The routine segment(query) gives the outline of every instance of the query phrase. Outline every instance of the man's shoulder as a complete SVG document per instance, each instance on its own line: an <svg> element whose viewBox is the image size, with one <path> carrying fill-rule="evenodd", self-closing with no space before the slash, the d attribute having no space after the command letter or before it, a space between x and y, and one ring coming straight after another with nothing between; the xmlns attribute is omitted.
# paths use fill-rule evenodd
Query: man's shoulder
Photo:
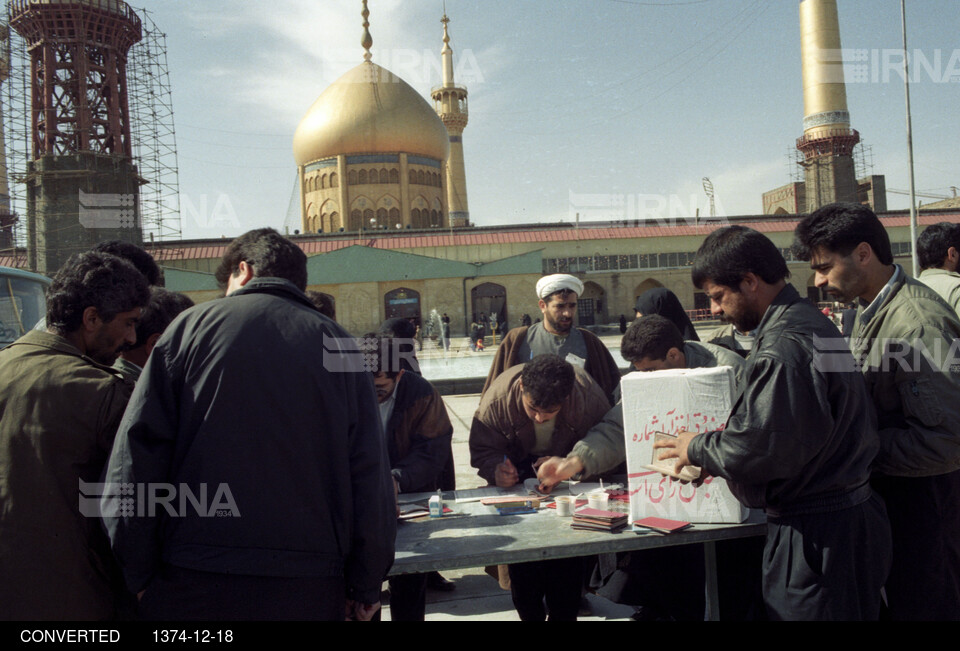
<svg viewBox="0 0 960 651"><path fill-rule="evenodd" d="M518 380L523 370L523 364L518 364L506 369L495 378L487 390L481 395L481 403L490 403L507 400L511 393L511 389Z"/></svg>
<svg viewBox="0 0 960 651"><path fill-rule="evenodd" d="M433 385L428 380L417 374L412 372L404 372L398 386L398 402L410 402L428 397L439 396L439 393Z"/></svg>
<svg viewBox="0 0 960 651"><path fill-rule="evenodd" d="M522 341L526 336L531 326L520 326L515 328L510 329L503 337L500 345Z"/></svg>
<svg viewBox="0 0 960 651"><path fill-rule="evenodd" d="M904 281L891 296L886 305L873 316L869 325L877 324L872 329L882 331L885 337L914 332L924 329L931 329L960 334L960 320L954 311L937 292L922 282L908 277Z"/></svg>
<svg viewBox="0 0 960 651"><path fill-rule="evenodd" d="M693 352L694 363L699 363L700 366L708 366L710 361L719 366L730 366L737 368L745 365L746 360L738 354L728 349L718 345L707 342L686 341L684 344L685 350ZM690 359L688 354L688 367L694 368Z"/></svg>
<svg viewBox="0 0 960 651"><path fill-rule="evenodd" d="M960 283L960 273L941 268L932 267L921 271L918 278L922 281L925 281L929 279L948 281L954 283Z"/></svg>
<svg viewBox="0 0 960 651"><path fill-rule="evenodd" d="M9 347L0 352L0 368L5 375L8 369L17 375L17 384L39 390L64 391L73 399L79 399L83 396L91 397L106 391L119 391L132 394L133 383L126 379L119 370L98 363L83 355L63 338L50 333L30 331Z"/></svg>

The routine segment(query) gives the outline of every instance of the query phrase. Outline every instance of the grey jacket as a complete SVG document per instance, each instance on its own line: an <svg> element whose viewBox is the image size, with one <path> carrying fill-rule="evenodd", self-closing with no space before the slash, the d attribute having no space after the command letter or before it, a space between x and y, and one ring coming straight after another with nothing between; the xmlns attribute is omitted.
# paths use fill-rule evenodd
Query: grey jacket
<svg viewBox="0 0 960 651"><path fill-rule="evenodd" d="M854 357L863 361L862 372L878 416L880 449L875 468L886 474L900 476L928 476L944 474L960 468L960 344L953 346L960 335L960 322L956 313L932 290L921 282L903 276L869 322L862 324L863 305L858 311L851 340ZM929 359L922 354L921 345L929 352Z"/></svg>
<svg viewBox="0 0 960 651"><path fill-rule="evenodd" d="M710 474L728 479L732 492L747 506L782 515L823 512L853 506L870 498L868 483L871 464L879 448L875 417L863 379L856 369L836 326L800 295L791 285L786 285L769 306L757 330L755 345L748 359L740 391L724 430L705 433L693 438L688 448L689 459ZM817 351L825 343L833 345L846 364L840 369L824 369Z"/></svg>
<svg viewBox="0 0 960 651"><path fill-rule="evenodd" d="M952 307L955 312L960 313L960 274L944 269L936 268L924 269L920 274L919 280L932 289L938 294Z"/></svg>
<svg viewBox="0 0 960 651"><path fill-rule="evenodd" d="M606 413L601 422L591 428L584 438L576 443L568 457L578 456L584 467L583 476L594 476L610 471L625 460L625 448L622 401L618 401L615 406ZM738 385L746 361L738 354L723 347L707 343L688 341L683 344L687 368L709 368L721 366L729 366L734 368Z"/></svg>

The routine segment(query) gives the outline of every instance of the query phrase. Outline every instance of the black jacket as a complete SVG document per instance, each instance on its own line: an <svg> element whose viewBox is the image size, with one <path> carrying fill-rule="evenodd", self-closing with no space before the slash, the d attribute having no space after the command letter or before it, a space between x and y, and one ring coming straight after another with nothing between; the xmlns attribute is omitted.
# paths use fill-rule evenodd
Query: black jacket
<svg viewBox="0 0 960 651"><path fill-rule="evenodd" d="M168 327L149 359L123 419L109 463L108 481L131 483L140 491L149 484L172 484L180 496L188 489L196 496L206 494L207 512L174 499L177 517L170 517L161 506L154 517L139 507L107 521L113 547L132 591L146 589L162 563L207 572L279 577L344 576L349 596L371 604L379 600L380 585L393 561L396 522L393 491L375 393L355 343L347 332L315 310L305 295L286 280L257 277L236 293L185 311Z"/></svg>
<svg viewBox="0 0 960 651"><path fill-rule="evenodd" d="M747 506L766 509L771 513L822 512L864 501L870 494L861 490L868 482L870 466L879 448L875 414L866 387L836 326L787 284L769 307L761 321L740 387L740 393L724 430L694 437L688 449L688 458L711 474L728 479L735 495Z"/></svg>

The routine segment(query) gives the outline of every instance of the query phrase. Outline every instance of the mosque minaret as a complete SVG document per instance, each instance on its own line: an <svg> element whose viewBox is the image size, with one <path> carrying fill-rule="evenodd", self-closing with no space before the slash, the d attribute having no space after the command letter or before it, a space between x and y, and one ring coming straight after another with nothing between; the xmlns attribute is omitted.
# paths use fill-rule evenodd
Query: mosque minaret
<svg viewBox="0 0 960 651"><path fill-rule="evenodd" d="M850 115L848 111L837 4L836 0L800 0L801 49L804 105L803 136L797 141L797 148L803 153L806 188L806 206L800 208L805 212L811 212L823 205L837 201L858 202L858 186L853 155L854 148L860 139L859 133L851 127Z"/></svg>
<svg viewBox="0 0 960 651"><path fill-rule="evenodd" d="M448 29L449 18L444 14L441 20L443 27L443 44L441 56L443 81L442 85L433 89L431 95L435 103L435 108L449 134L449 155L446 166L446 183L450 222L455 227L469 226L469 216L462 136L468 120L467 89L456 85L454 77L453 52L449 44L450 40Z"/></svg>

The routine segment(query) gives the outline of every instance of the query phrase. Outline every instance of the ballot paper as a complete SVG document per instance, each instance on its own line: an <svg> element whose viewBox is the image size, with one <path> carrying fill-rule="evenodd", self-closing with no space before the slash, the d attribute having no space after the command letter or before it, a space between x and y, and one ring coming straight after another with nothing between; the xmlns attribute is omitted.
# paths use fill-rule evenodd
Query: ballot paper
<svg viewBox="0 0 960 651"><path fill-rule="evenodd" d="M721 478L706 476L700 485L672 477L653 468L655 457L653 445L658 433L674 436L681 431L707 432L723 428L732 408L735 389L734 370L728 367L680 369L628 374L621 381L625 441L629 481L631 521L653 516L696 523L739 523L747 518L749 511L733 495L726 481Z"/></svg>

